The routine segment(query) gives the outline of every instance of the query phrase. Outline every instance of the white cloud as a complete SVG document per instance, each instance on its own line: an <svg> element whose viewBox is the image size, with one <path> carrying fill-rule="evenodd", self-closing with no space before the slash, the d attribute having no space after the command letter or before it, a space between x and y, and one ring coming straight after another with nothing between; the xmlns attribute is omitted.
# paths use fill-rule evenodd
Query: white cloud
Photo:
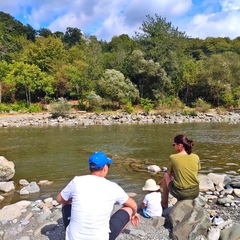
<svg viewBox="0 0 240 240"><path fill-rule="evenodd" d="M220 3L222 7L222 10L225 11L239 10L240 8L240 1L238 0L220 0Z"/></svg>
<svg viewBox="0 0 240 240"><path fill-rule="evenodd" d="M142 24L148 14L153 17L157 14L170 22L181 31L185 31L188 36L203 38L208 36L221 37L227 36L233 38L240 36L240 0L200 0L196 1L188 0L33 0L11 0L7 1L0 1L0 10L4 12L9 13L24 24L30 23L36 30L43 27L48 28L53 32L58 31L65 32L67 27L77 27L87 34L96 35L98 39L109 40L115 35L126 34L133 36L135 31L138 31Z"/></svg>

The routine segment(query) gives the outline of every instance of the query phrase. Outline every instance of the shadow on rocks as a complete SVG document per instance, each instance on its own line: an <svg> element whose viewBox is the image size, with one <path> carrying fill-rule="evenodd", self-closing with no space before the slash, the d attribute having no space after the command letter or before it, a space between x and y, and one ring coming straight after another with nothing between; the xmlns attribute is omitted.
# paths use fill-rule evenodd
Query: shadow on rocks
<svg viewBox="0 0 240 240"><path fill-rule="evenodd" d="M43 227L41 231L41 234L45 235L50 240L65 240L65 230L62 217L57 220L57 224L49 224Z"/></svg>

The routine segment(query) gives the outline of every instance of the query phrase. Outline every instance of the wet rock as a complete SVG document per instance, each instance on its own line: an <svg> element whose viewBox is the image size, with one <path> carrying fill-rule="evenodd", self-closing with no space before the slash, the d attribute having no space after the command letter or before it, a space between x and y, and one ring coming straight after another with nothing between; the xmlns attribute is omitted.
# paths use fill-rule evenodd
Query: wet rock
<svg viewBox="0 0 240 240"><path fill-rule="evenodd" d="M10 192L15 189L14 182L12 181L8 181L10 182L0 182L0 191L7 193Z"/></svg>
<svg viewBox="0 0 240 240"><path fill-rule="evenodd" d="M23 195L33 193L40 192L40 189L36 182L30 182L30 184L24 187L20 190L20 195Z"/></svg>
<svg viewBox="0 0 240 240"><path fill-rule="evenodd" d="M13 162L12 161L8 161L5 157L1 156L0 157L0 182L3 181L7 181L13 178L15 174L15 166Z"/></svg>

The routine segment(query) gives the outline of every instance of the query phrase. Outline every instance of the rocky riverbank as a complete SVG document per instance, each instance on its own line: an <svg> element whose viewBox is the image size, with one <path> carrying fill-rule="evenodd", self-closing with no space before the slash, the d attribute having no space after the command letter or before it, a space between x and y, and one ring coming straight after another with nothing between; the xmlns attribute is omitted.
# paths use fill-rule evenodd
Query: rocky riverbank
<svg viewBox="0 0 240 240"><path fill-rule="evenodd" d="M82 111L73 111L66 117L52 118L51 113L47 112L40 113L34 114L19 114L15 112L11 112L10 114L0 114L0 126L5 127L37 126L73 125L84 125L82 126L94 125L124 124L171 124L175 123L176 124L198 122L225 122L231 124L236 124L240 122L240 113L234 112L229 112L225 114L217 114L215 110L208 113L200 113L194 116L190 115L185 115L181 113L168 114L164 114L155 112L148 114L141 112L130 114L121 111L100 113L89 113Z"/></svg>
<svg viewBox="0 0 240 240"><path fill-rule="evenodd" d="M134 227L130 224L127 228L124 233L120 234L117 240L131 240L140 239L147 240L160 239L164 240L177 239L185 240L189 234L193 234L194 238L189 238L194 240L207 239L216 240L220 238L207 238L208 230L212 226L213 231L218 230L222 240L235 240L240 239L240 183L233 183L227 175L223 174L215 174L211 173L207 175L199 175L200 183L200 196L195 200L189 200L176 202L176 198L170 197L169 204L170 208L164 211L164 217L149 219L140 216L141 220L139 226ZM31 201L23 200L0 209L0 239L7 240L64 240L65 233L61 213L61 206L52 197L41 200ZM175 225L179 224L179 219L181 224L174 228L179 230L176 234L172 229L170 224ZM118 209L120 205L115 205L114 210ZM179 234L185 237L179 239ZM135 198L133 193L128 194ZM169 216L171 216L172 221L169 221ZM191 227L196 226L191 229L189 225L191 222ZM175 239L171 236L175 233ZM199 224L202 224L199 231Z"/></svg>

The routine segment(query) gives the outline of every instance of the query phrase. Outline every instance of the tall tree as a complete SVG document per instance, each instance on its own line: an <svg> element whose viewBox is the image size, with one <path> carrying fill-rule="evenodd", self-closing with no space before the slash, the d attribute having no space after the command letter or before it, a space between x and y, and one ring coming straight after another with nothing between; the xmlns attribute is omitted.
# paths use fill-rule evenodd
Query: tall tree
<svg viewBox="0 0 240 240"><path fill-rule="evenodd" d="M63 60L65 55L65 51L63 48L63 44L60 39L59 39L52 36L47 38L43 37L38 37L35 42L28 45L24 50L22 59L27 63L36 65L43 71L51 73L53 70L56 61Z"/></svg>
<svg viewBox="0 0 240 240"><path fill-rule="evenodd" d="M28 105L31 105L31 94L36 92L35 91L38 89L42 89L47 93L52 91L49 86L51 85L51 78L49 78L43 73L41 71L37 66L32 64L32 65L22 62L16 62L11 65L11 70L4 79L4 82L11 85L11 89L13 92L17 92L18 88L22 88L23 87L25 91L26 100Z"/></svg>
<svg viewBox="0 0 240 240"><path fill-rule="evenodd" d="M166 75L165 70L161 67L159 63L152 60L146 60L142 51L138 50L134 50L132 54L129 58L129 64L131 68L132 75L132 79L134 80L138 87L140 93L140 97L143 98L149 98L153 100L159 99L159 98L163 97L165 91L170 82Z"/></svg>
<svg viewBox="0 0 240 240"><path fill-rule="evenodd" d="M9 72L11 68L9 64L5 61L0 61L0 104L2 101L2 86L4 79L7 75Z"/></svg>
<svg viewBox="0 0 240 240"><path fill-rule="evenodd" d="M77 28L67 27L67 28L62 40L63 40L64 44L68 47L67 48L73 47L71 46L78 44L76 43L81 43L81 42L83 35L81 30Z"/></svg>

